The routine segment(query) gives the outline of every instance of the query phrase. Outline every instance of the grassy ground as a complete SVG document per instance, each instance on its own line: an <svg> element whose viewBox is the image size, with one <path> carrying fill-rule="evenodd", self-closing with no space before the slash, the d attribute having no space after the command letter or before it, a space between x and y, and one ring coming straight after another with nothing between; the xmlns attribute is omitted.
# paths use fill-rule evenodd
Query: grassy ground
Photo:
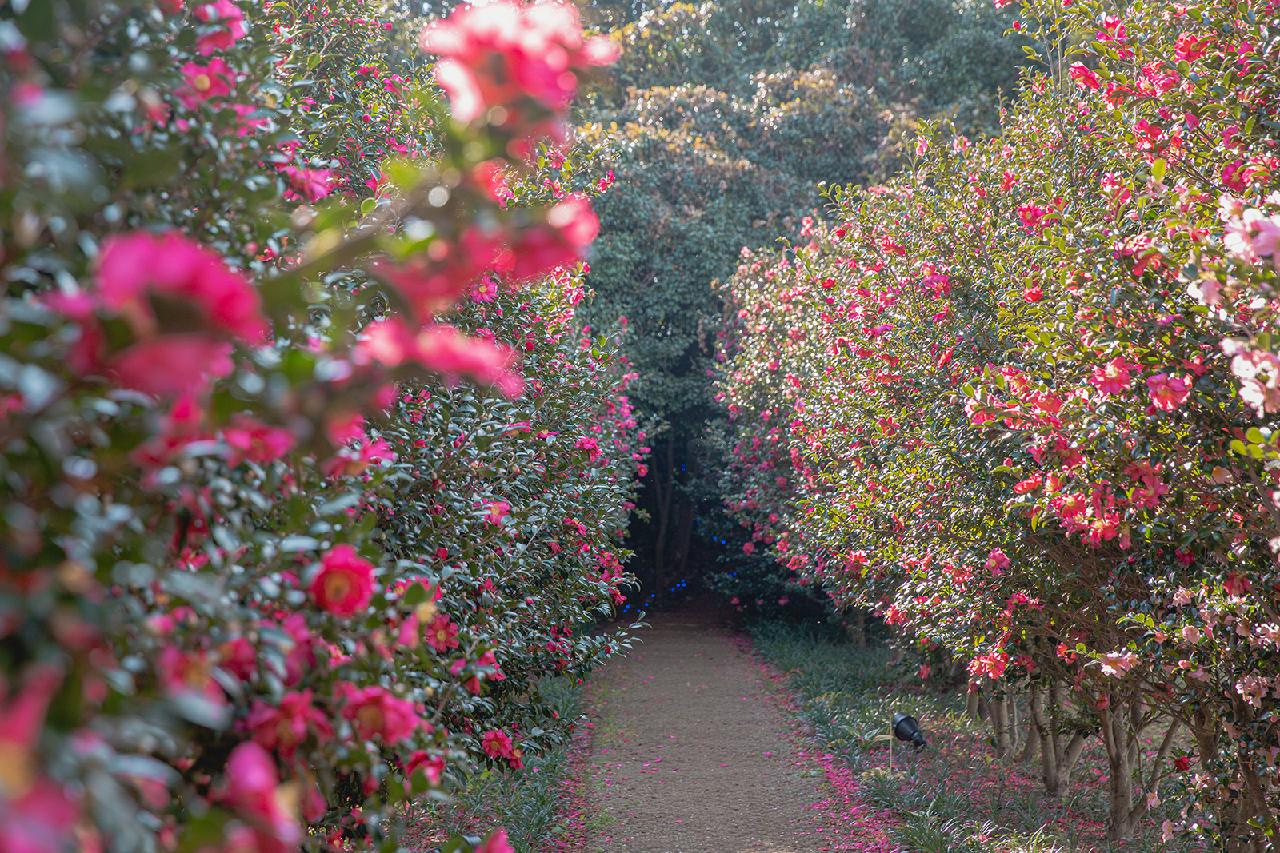
<svg viewBox="0 0 1280 853"><path fill-rule="evenodd" d="M505 827L511 843L518 853L528 853L561 848L556 840L566 833L565 818L566 784L570 777L570 765L573 742L567 741L542 756L526 756L525 767L518 771L486 771L470 777L460 789L452 792L452 800L442 803L422 802L416 805L408 818L420 831L414 848L422 850L433 849L454 832L483 837L496 829ZM582 686L572 684L566 679L557 679L543 686L544 695L554 702L562 719L575 720L583 711Z"/></svg>
<svg viewBox="0 0 1280 853"><path fill-rule="evenodd" d="M884 810L891 839L906 850L933 853L990 853L1008 851L1170 851L1180 848L1159 841L1157 827L1163 816L1158 811L1124 847L1109 846L1105 841L1107 808L1104 758L1096 747L1082 758L1069 794L1058 802L1042 796L1036 766L997 759L987 739L987 726L964 715L963 693L929 691L906 666L892 666L887 648L859 648L832 635L777 623L761 623L750 630L755 648L774 668L784 672L798 711L823 745L852 769L859 799ZM900 742L894 743L891 767L888 734L892 713L900 710L918 717L930 746L917 754Z"/></svg>

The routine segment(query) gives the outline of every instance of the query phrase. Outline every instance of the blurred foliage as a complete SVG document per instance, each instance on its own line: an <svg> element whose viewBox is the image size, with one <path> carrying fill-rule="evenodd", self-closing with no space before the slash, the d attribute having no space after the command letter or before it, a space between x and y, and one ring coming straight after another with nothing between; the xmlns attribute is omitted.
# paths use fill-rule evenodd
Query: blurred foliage
<svg viewBox="0 0 1280 853"><path fill-rule="evenodd" d="M637 572L659 594L675 579L696 574L716 559L717 450L706 441L709 423L719 417L710 395L707 356L721 307L709 284L732 274L740 247L760 245L799 228L799 219L821 204L815 185L871 182L887 175L904 156L902 141L921 119L945 115L972 129L995 126L998 93L1014 84L1023 61L1018 39L1004 35L1013 17L982 0L816 2L807 0L728 0L724 2L649 4L596 2L589 11L622 49L612 77L596 87L580 111L586 139L609 140L615 151L617 185L601 205L602 233L591 258L596 296L587 313L597 323L625 315L634 333L629 353L643 379L633 391L641 412L663 419L666 433L658 435L641 505L652 520L636 528Z"/></svg>

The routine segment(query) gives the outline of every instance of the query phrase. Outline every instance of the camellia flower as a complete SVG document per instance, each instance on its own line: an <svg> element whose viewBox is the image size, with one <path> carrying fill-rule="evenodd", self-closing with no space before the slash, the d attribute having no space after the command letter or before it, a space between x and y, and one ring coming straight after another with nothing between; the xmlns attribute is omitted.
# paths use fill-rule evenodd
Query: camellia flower
<svg viewBox="0 0 1280 853"><path fill-rule="evenodd" d="M475 853L515 853L515 849L510 843L506 830L500 829L495 832L488 838L476 849Z"/></svg>
<svg viewBox="0 0 1280 853"><path fill-rule="evenodd" d="M1119 677L1124 675L1135 666L1138 660L1137 655L1131 652L1116 652L1100 655L1099 661L1102 672L1108 676Z"/></svg>
<svg viewBox="0 0 1280 853"><path fill-rule="evenodd" d="M1001 576L1010 565L1010 558L999 548L994 548L990 552L984 567L992 574L996 576Z"/></svg>
<svg viewBox="0 0 1280 853"><path fill-rule="evenodd" d="M246 720L246 724L254 740L270 751L277 752L286 759L290 758L311 732L322 740L333 736L333 731L326 716L312 704L313 695L311 690L288 692L281 699L278 708L257 699Z"/></svg>
<svg viewBox="0 0 1280 853"><path fill-rule="evenodd" d="M351 616L367 607L372 597L373 585L373 565L359 556L350 544L340 544L329 550L322 559L320 568L310 584L310 593L317 605L326 611L341 616Z"/></svg>
<svg viewBox="0 0 1280 853"><path fill-rule="evenodd" d="M482 735L482 746L486 754L493 758L499 758L510 759L514 754L514 749L511 737L504 730L496 729L487 731Z"/></svg>
<svg viewBox="0 0 1280 853"><path fill-rule="evenodd" d="M256 289L244 276L230 269L217 254L175 232L160 234L135 232L109 237L103 244L98 266L96 295L101 305L126 316L137 331L144 333L155 331L158 321L145 298L150 294L171 298L196 307L212 327L249 343L260 343L265 339L267 328Z"/></svg>
<svg viewBox="0 0 1280 853"><path fill-rule="evenodd" d="M297 849L302 841L302 833L284 792L279 787L274 763L266 751L252 740L237 745L232 751L226 765L224 788L220 799L249 820L253 846L248 848L263 853L283 853Z"/></svg>
<svg viewBox="0 0 1280 853"><path fill-rule="evenodd" d="M426 627L425 634L427 643L438 653L443 653L452 649L458 648L460 644L457 638L460 629L444 614L437 614Z"/></svg>
<svg viewBox="0 0 1280 853"><path fill-rule="evenodd" d="M504 1L460 8L446 19L430 24L419 37L422 50L442 57L436 67L437 81L449 97L452 113L459 121L470 122L485 117L517 132L528 132L521 101L529 99L548 111L563 111L577 91L579 70L611 63L619 53L616 44L604 37L584 38L576 6L566 2L537 2L526 5Z"/></svg>
<svg viewBox="0 0 1280 853"><path fill-rule="evenodd" d="M290 187L284 196L291 200L300 198L310 202L316 202L333 193L334 170L326 168L306 168L288 165L280 168L279 172L285 177Z"/></svg>
<svg viewBox="0 0 1280 853"><path fill-rule="evenodd" d="M193 109L200 103L229 96L233 91L237 75L222 58L214 58L204 65L193 62L187 62L182 66L181 71L186 85L175 93L179 101L188 109Z"/></svg>
<svg viewBox="0 0 1280 853"><path fill-rule="evenodd" d="M996 651L989 654L976 657L970 662L968 669L969 675L979 678L983 677L996 680L1003 676L1008 664L1009 658L1008 654L1002 651Z"/></svg>
<svg viewBox="0 0 1280 853"><path fill-rule="evenodd" d="M231 0L214 0L196 5L193 12L199 20L207 24L216 23L218 27L197 37L197 49L204 56L219 50L226 50L247 33L242 9Z"/></svg>
<svg viewBox="0 0 1280 853"><path fill-rule="evenodd" d="M1097 91L1100 87L1099 79L1097 74L1082 63L1077 62L1070 66L1069 73L1070 77L1082 88Z"/></svg>
<svg viewBox="0 0 1280 853"><path fill-rule="evenodd" d="M343 717L351 721L359 738L366 740L380 739L384 744L391 745L399 742L410 736L420 725L419 713L411 701L398 698L382 687L372 686L360 689L346 682L339 686L339 692L344 700Z"/></svg>
<svg viewBox="0 0 1280 853"><path fill-rule="evenodd" d="M1103 365L1094 368L1090 381L1102 394L1116 395L1124 392L1128 387L1131 381L1130 366L1122 357L1117 357Z"/></svg>
<svg viewBox="0 0 1280 853"><path fill-rule="evenodd" d="M497 525L501 525L504 518L510 513L510 504L505 501L492 501L487 504L487 514L485 519L486 523Z"/></svg>
<svg viewBox="0 0 1280 853"><path fill-rule="evenodd" d="M247 415L241 414L234 417L230 425L223 430L223 438L232 449L231 465L237 465L244 460L261 464L281 458L294 446L295 438L288 429L268 426Z"/></svg>
<svg viewBox="0 0 1280 853"><path fill-rule="evenodd" d="M1180 407L1190 393L1190 384L1181 378L1172 377L1165 373L1159 373L1148 378L1147 383L1152 406L1156 409L1163 411L1172 411Z"/></svg>

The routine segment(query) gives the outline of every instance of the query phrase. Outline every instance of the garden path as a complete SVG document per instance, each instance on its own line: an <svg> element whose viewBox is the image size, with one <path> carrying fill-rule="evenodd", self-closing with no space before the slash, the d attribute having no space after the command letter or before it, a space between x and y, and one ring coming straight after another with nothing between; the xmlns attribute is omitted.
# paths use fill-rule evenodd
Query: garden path
<svg viewBox="0 0 1280 853"><path fill-rule="evenodd" d="M649 853L795 853L824 849L814 803L827 794L824 779L796 758L785 711L771 697L762 670L728 632L717 627L713 613L693 610L659 615L634 650L608 665L591 683L589 716L595 728L589 771L598 827L589 850Z"/></svg>

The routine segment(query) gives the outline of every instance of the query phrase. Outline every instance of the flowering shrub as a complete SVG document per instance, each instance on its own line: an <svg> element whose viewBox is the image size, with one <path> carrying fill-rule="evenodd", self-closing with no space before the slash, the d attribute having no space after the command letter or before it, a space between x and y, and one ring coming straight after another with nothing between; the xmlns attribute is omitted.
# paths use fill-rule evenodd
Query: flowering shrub
<svg viewBox="0 0 1280 853"><path fill-rule="evenodd" d="M824 582L838 603L871 606L926 647L940 646L968 662L971 679L991 690L996 741L1008 740L1009 719L998 707L1014 689L1026 692L1047 790L1059 793L1086 738L1099 735L1109 758L1112 836L1123 836L1161 799L1177 798L1177 813L1164 829L1200 832L1233 849L1264 849L1280 821L1276 590L1272 296L1277 176L1275 4L1222 2L1181 9L1160 4L1024 3L1020 27L1040 43L1050 74L1030 74L997 139L974 143L936 127L920 137L910 169L882 187L832 193L832 223L811 223L794 247L745 256L728 288L721 391L737 426L730 504L756 536L795 571ZM1151 765L1138 762L1142 740L1154 737L1157 750Z"/></svg>
<svg viewBox="0 0 1280 853"><path fill-rule="evenodd" d="M581 625L623 599L624 525L642 442L624 392L631 377L612 337L590 334L573 317L597 224L576 166L592 167L590 152L565 155L564 113L583 73L610 60L610 45L583 36L573 7L551 3L462 11L422 32L449 106L432 96L426 60L405 52L410 20L370 17L366 3L302 0L247 10L232 0L16 5L1 21L4 153L0 166L0 260L6 291L0 316L0 472L7 489L0 530L0 720L0 848L31 851L78 849L282 850L396 846L398 804L480 766L520 767L522 755L564 736L538 685L548 673L580 675L620 645L615 636L580 636ZM483 849L509 849L499 833Z"/></svg>

